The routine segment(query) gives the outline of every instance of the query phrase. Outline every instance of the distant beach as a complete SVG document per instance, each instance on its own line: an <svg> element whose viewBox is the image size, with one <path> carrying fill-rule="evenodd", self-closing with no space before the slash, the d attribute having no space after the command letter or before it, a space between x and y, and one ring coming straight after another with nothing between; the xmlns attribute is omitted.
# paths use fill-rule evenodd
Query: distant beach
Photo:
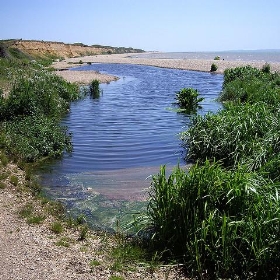
<svg viewBox="0 0 280 280"><path fill-rule="evenodd" d="M280 73L280 50L273 51L250 51L214 52L201 52L169 53L151 52L135 54L118 54L104 55L86 56L66 59L66 60L53 63L53 67L58 70L63 70L56 73L71 82L77 82L83 84L89 84L93 79L97 79L102 83L116 80L116 77L99 73L92 71L75 71L73 68L71 71L67 71L68 68L78 67L81 65L88 63L112 63L135 64L177 69L196 71L210 72L211 66L213 63L217 65L218 69L215 73L224 73L225 69L238 67L248 65L261 69L265 63L269 63L271 67L271 71ZM220 56L220 60L214 60L214 58ZM83 62L80 65L79 62Z"/></svg>
<svg viewBox="0 0 280 280"><path fill-rule="evenodd" d="M216 57L220 57L221 60L234 61L254 62L271 63L280 63L280 49L278 50L264 50L242 51L237 51L203 52L157 52L143 53L135 56L143 58L154 59L193 59L212 60ZM131 56L134 57L134 55Z"/></svg>

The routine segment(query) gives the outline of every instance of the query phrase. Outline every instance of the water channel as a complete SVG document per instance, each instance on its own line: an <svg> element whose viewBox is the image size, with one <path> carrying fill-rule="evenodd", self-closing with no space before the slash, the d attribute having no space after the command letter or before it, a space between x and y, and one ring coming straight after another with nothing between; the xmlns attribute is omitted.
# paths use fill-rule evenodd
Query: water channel
<svg viewBox="0 0 280 280"><path fill-rule="evenodd" d="M76 216L81 214L85 215L88 222L93 226L109 229L115 228L117 222L126 223L134 213L145 211L147 192L151 182L152 175L157 174L161 165L166 165L169 170L178 164L185 165L184 154L179 137L179 133L187 129L190 116L176 112L175 99L176 92L185 87L191 87L197 89L204 98L199 114L205 114L210 111L215 112L221 108L221 104L215 101L221 90L223 79L223 75L199 72L151 67L147 66L119 64L93 64L77 68L74 70L93 70L118 76L118 81L100 85L103 94L97 99L87 97L71 104L70 112L62 121L62 125L66 125L72 134L73 150L72 154L65 154L62 159L45 165L40 171L40 179L47 195L65 203L70 214Z"/></svg>

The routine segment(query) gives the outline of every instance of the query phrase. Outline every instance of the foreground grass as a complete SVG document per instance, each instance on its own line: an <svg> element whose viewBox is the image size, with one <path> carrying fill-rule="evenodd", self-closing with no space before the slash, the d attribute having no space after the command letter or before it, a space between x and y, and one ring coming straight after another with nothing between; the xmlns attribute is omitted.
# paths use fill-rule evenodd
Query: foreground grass
<svg viewBox="0 0 280 280"><path fill-rule="evenodd" d="M194 117L188 131L182 133L182 139L187 151L187 159L196 163L187 173L179 167L167 178L164 167L153 180L148 209L150 239L154 247L164 252L165 259L174 259L182 262L191 274L200 278L274 279L278 279L280 271L280 201L279 197L280 187L279 150L280 144L279 121L280 99L279 74L269 73L269 67L260 70L247 66L226 71L223 89L220 98L225 104L225 108L217 113Z"/></svg>

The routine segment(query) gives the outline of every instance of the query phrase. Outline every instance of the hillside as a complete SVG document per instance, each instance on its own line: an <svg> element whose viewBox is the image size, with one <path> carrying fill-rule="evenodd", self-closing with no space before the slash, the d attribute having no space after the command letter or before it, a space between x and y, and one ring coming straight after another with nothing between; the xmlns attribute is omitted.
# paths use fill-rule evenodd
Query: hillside
<svg viewBox="0 0 280 280"><path fill-rule="evenodd" d="M40 41L32 40L12 39L10 40L0 40L0 57L9 57L9 56L22 58L23 56L33 58L39 57L56 58L66 58L83 56L88 55L108 54L125 53L134 53L145 52L140 49L127 48L123 47L116 47L96 45L89 46L81 43L67 44L62 42L58 42Z"/></svg>

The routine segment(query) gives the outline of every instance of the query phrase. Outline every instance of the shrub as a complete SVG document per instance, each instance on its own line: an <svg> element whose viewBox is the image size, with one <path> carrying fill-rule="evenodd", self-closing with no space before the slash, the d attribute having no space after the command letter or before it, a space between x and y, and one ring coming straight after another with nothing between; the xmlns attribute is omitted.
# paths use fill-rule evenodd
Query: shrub
<svg viewBox="0 0 280 280"><path fill-rule="evenodd" d="M176 93L176 97L177 103L181 109L183 109L188 113L195 112L199 106L198 103L199 103L205 99L201 97L198 97L199 95L198 91L196 89L190 88L183 88L183 89Z"/></svg>
<svg viewBox="0 0 280 280"><path fill-rule="evenodd" d="M153 242L155 247L162 250L172 258L180 259L193 273L201 275L207 273L208 278L233 278L237 275L242 278L253 277L268 277L270 273L275 276L278 272L280 257L280 245L278 241L280 237L279 224L280 213L279 209L280 203L278 198L279 187L270 184L261 177L253 173L247 173L245 169L239 167L234 171L225 171L219 163L211 163L207 161L200 166L195 165L187 173L178 167L172 173L167 179L164 166L162 167L159 174L153 177L148 208L148 213L153 231Z"/></svg>
<svg viewBox="0 0 280 280"><path fill-rule="evenodd" d="M223 90L219 98L220 101L224 102L245 103L247 102L251 104L261 101L266 103L272 107L278 107L280 100L280 89L278 83L279 78L279 74L270 74L249 66L232 69L227 69L225 72L225 77L223 86Z"/></svg>
<svg viewBox="0 0 280 280"><path fill-rule="evenodd" d="M34 118L31 116L21 119L17 119L2 124L1 129L5 131L5 145L8 153L19 160L22 160L28 162L34 162L43 157L56 158L62 155L64 151L71 151L72 147L71 142L71 135L67 134L67 129L64 127L60 127L57 122L53 119L42 117Z"/></svg>
<svg viewBox="0 0 280 280"><path fill-rule="evenodd" d="M214 72L217 71L218 67L217 65L213 63L211 66L210 71L210 72Z"/></svg>
<svg viewBox="0 0 280 280"><path fill-rule="evenodd" d="M100 95L99 82L98 80L93 80L90 85L90 93L91 97L95 98L99 98Z"/></svg>
<svg viewBox="0 0 280 280"><path fill-rule="evenodd" d="M7 100L1 102L3 109L2 118L7 119L11 119L20 116L36 115L59 116L69 108L69 102L79 98L79 94L77 86L69 83L52 73L45 71L38 71L31 74L28 78L22 77L17 80L12 89Z"/></svg>
<svg viewBox="0 0 280 280"><path fill-rule="evenodd" d="M254 77L259 78L262 76L262 72L258 69L250 66L241 66L243 67L239 67L227 69L224 72L224 82L223 86L227 85L230 82L237 79L248 80L246 79Z"/></svg>
<svg viewBox="0 0 280 280"><path fill-rule="evenodd" d="M213 59L216 60L220 60L220 56L217 56Z"/></svg>
<svg viewBox="0 0 280 280"><path fill-rule="evenodd" d="M262 68L262 72L266 73L270 73L270 68L271 70L270 64L266 63L265 63Z"/></svg>

